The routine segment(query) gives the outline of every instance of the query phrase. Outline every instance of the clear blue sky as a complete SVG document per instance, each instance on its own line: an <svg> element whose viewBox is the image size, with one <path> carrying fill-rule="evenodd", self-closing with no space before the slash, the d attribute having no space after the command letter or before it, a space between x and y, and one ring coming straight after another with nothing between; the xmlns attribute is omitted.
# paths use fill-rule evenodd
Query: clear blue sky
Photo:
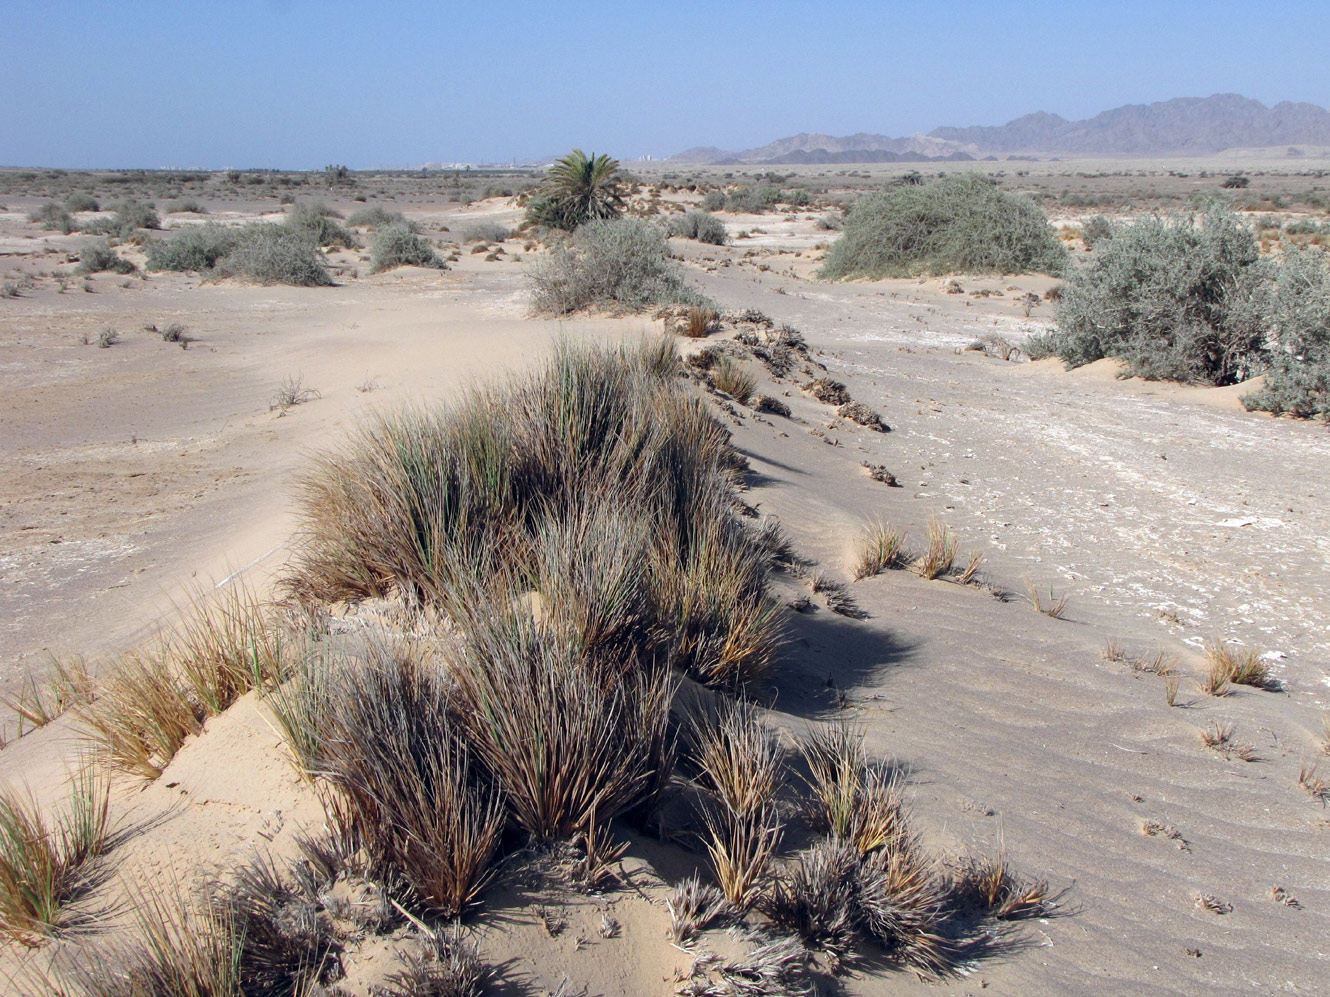
<svg viewBox="0 0 1330 997"><path fill-rule="evenodd" d="M0 5L0 164L81 167L171 166L316 168L334 161L356 167L414 165L429 161L489 161L557 154L575 146L628 158L668 155L697 144L741 149L802 131L908 134L943 125L997 124L1036 109L1081 118L1121 104L1233 91L1271 103L1287 99L1330 105L1330 3L1325 0L970 2L611 2L252 0L1 0Z"/></svg>

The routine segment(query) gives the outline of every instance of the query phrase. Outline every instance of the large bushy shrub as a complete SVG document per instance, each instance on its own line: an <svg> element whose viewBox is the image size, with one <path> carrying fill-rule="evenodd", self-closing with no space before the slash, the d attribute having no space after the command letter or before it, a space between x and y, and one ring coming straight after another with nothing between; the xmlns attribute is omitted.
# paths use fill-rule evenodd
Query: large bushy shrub
<svg viewBox="0 0 1330 997"><path fill-rule="evenodd" d="M680 269L669 258L665 232L658 226L636 218L591 221L577 230L571 248L560 247L530 270L536 312L550 314L564 314L593 306L614 311L637 311L664 304L700 304L703 298L687 287Z"/></svg>
<svg viewBox="0 0 1330 997"><path fill-rule="evenodd" d="M132 273L136 268L133 263L116 254L106 239L94 239L85 244L80 251L80 261L76 269L77 273L93 273L109 271L121 274Z"/></svg>
<svg viewBox="0 0 1330 997"><path fill-rule="evenodd" d="M50 231L58 231L68 235L75 230L75 222L69 212L62 206L54 202L48 202L30 212L27 219L31 222L41 224L44 229Z"/></svg>
<svg viewBox="0 0 1330 997"><path fill-rule="evenodd" d="M191 225L173 231L165 238L149 242L146 247L148 269L156 271L210 271L219 260L234 248L239 238L240 230L212 222L199 225Z"/></svg>
<svg viewBox="0 0 1330 997"><path fill-rule="evenodd" d="M299 202L293 205L286 219L286 225L298 232L305 234L318 246L333 246L345 248L356 248L360 244L351 232L335 220L338 214L319 202L314 202Z"/></svg>
<svg viewBox="0 0 1330 997"><path fill-rule="evenodd" d="M81 212L98 211L100 207L98 200L91 193L76 191L65 197L64 206L69 212Z"/></svg>
<svg viewBox="0 0 1330 997"><path fill-rule="evenodd" d="M147 243L147 269L162 271L196 271L215 278L231 277L263 284L285 284L299 286L328 286L332 280L314 236L308 231L286 225L261 222L230 228L211 221L201 225L191 225L172 232L167 238Z"/></svg>
<svg viewBox="0 0 1330 997"><path fill-rule="evenodd" d="M1291 248L1286 250L1270 287L1269 338L1270 361L1263 387L1243 397L1242 401L1249 409L1291 414L1300 417L1330 419L1330 270L1323 252Z"/></svg>
<svg viewBox="0 0 1330 997"><path fill-rule="evenodd" d="M860 198L845 217L842 237L831 246L820 275L829 279L903 277L917 274L1038 272L1060 274L1067 265L1068 253L1042 211L1030 198L1002 190L991 181L977 174L964 174L917 185L906 185Z"/></svg>
<svg viewBox="0 0 1330 997"><path fill-rule="evenodd" d="M714 215L704 211L689 211L684 214L671 217L668 223L669 235L691 239L708 244L725 245L730 240L724 223Z"/></svg>
<svg viewBox="0 0 1330 997"><path fill-rule="evenodd" d="M1144 377L1223 385L1241 380L1262 368L1270 267L1261 262L1256 238L1231 210L1215 203L1198 220L1189 216L1170 219L1154 217L1115 226L1111 238L1101 241L1096 257L1065 280L1057 315L1056 352L1072 367L1110 356L1123 359L1131 373Z"/></svg>
<svg viewBox="0 0 1330 997"><path fill-rule="evenodd" d="M401 212L389 211L378 205L374 205L359 209L351 214L347 220L349 225L372 230L395 224L401 224L406 225L415 231L416 227L414 223L410 223Z"/></svg>
<svg viewBox="0 0 1330 997"><path fill-rule="evenodd" d="M230 277L262 284L282 284L298 286L328 286L333 282L319 248L308 234L285 226L267 223L253 223L240 229L235 246L215 264L214 273L219 278Z"/></svg>
<svg viewBox="0 0 1330 997"><path fill-rule="evenodd" d="M477 221L467 226L463 233L463 242L502 242L510 238L512 233L508 228L496 222L490 221Z"/></svg>
<svg viewBox="0 0 1330 997"><path fill-rule="evenodd" d="M371 271L375 273L403 265L443 268L444 264L427 241L415 232L403 221L376 230L371 243Z"/></svg>

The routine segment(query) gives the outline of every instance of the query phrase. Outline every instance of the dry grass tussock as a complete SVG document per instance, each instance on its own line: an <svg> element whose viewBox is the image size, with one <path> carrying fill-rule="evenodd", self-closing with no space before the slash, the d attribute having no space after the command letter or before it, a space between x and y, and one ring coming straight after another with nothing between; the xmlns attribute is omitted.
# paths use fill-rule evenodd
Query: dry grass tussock
<svg viewBox="0 0 1330 997"><path fill-rule="evenodd" d="M1042 596L1037 586L1031 578L1026 577L1023 581L1026 588L1026 598L1035 610L1053 619L1062 619L1070 603L1070 596L1066 593L1057 596L1050 585L1046 601Z"/></svg>
<svg viewBox="0 0 1330 997"><path fill-rule="evenodd" d="M1256 760L1255 748L1250 744L1234 740L1235 726L1231 723L1214 722L1207 728L1200 731L1200 739L1205 746L1214 750L1227 759L1237 759L1250 762Z"/></svg>
<svg viewBox="0 0 1330 997"><path fill-rule="evenodd" d="M710 684L736 686L757 677L771 662L781 642L777 603L767 594L767 563L761 548L735 514L735 474L744 465L727 432L676 379L677 358L668 339L617 350L560 344L545 367L529 377L473 393L447 409L401 411L365 427L340 450L320 457L303 482L304 544L290 587L303 601L320 602L397 594L410 603L464 617L475 596L492 594L493 587L536 594L551 613L582 620L584 639L644 658L664 657Z"/></svg>
<svg viewBox="0 0 1330 997"><path fill-rule="evenodd" d="M1275 684L1269 672L1268 663L1262 658L1260 648L1244 647L1217 640L1208 640L1205 645L1207 669L1202 678L1202 690L1212 695L1225 695L1228 684L1245 685L1263 689L1271 688Z"/></svg>
<svg viewBox="0 0 1330 997"><path fill-rule="evenodd" d="M909 555L905 547L906 538L903 533L878 521L867 523L860 537L858 558L854 570L855 581L876 575L887 569L904 567L909 562Z"/></svg>
<svg viewBox="0 0 1330 997"><path fill-rule="evenodd" d="M109 783L97 775L92 765L85 765L73 776L70 796L63 810L51 819L34 799L7 788L0 792L0 937L32 945L78 923L68 904L92 884L98 861L107 847L109 824Z"/></svg>
<svg viewBox="0 0 1330 997"><path fill-rule="evenodd" d="M188 737L199 732L205 719L221 712L251 689L269 689L286 675L288 654L275 613L240 585L232 585L216 596L198 599L185 609L181 623L161 636L156 644L120 660L101 677L97 698L79 709L79 724L114 767L155 779Z"/></svg>
<svg viewBox="0 0 1330 997"><path fill-rule="evenodd" d="M949 527L936 517L932 517L929 522L924 550L915 561L914 568L923 578L931 580L941 577L952 570L958 551L958 540L955 534Z"/></svg>
<svg viewBox="0 0 1330 997"><path fill-rule="evenodd" d="M783 768L775 740L760 719L756 708L745 702L723 703L714 716L695 720L690 734L692 760L698 769L700 782L710 801L703 814L708 833L707 847L716 877L729 904L743 912L758 899L769 866L781 837L781 822L774 802L783 777Z"/></svg>

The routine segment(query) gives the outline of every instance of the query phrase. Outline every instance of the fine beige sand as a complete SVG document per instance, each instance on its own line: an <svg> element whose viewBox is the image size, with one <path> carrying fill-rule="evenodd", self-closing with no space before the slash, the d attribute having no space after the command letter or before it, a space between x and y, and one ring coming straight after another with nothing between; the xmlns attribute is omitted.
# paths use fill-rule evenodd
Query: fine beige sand
<svg viewBox="0 0 1330 997"><path fill-rule="evenodd" d="M1026 316L1018 298L1052 285L1046 277L961 278L959 295L940 280L824 284L811 279L825 237L808 212L789 220L726 217L733 230L767 230L724 248L674 242L691 279L728 309L756 308L803 331L815 359L893 427L888 435L858 427L750 359L764 391L791 405L791 418L717 408L754 466L746 501L781 521L799 553L848 588L866 617L789 612L790 648L765 689L772 724L789 745L812 721L847 717L863 724L872 752L908 768L912 811L930 849L941 856L1003 851L1014 868L1066 890L1057 917L1010 926L956 980L931 984L885 966L840 978L839 994L1321 993L1330 969L1330 820L1296 783L1300 763L1313 761L1330 682L1330 496L1324 488L1330 443L1324 427L1245 413L1235 392L1119 380L1108 363L1068 373L1055 363L1010 363L964 348L985 333L1017 341L1051 317L1047 303ZM37 233L18 198L0 218L0 276L29 273L35 286L0 304L0 681L11 695L53 656L102 660L143 640L188 595L242 582L263 591L289 557L296 520L292 485L306 458L375 410L440 399L541 357L556 335L618 340L661 328L648 317L531 319L516 241L500 261L467 254L445 272L408 268L370 277L354 251L335 254L339 286L315 289L204 285L186 275L96 276L59 294L53 277L80 239ZM112 905L144 884L232 865L259 848L290 857L295 833L322 823L320 804L294 771L264 704L247 696L185 747L156 782L117 781L112 812L125 834L94 902ZM504 994L671 994L692 958L666 941L665 885L706 864L703 854L634 837L617 890L587 897L517 877L493 889L472 927ZM985 589L893 572L851 583L854 539L865 520L879 517L920 539L932 515L956 529L963 553L982 551ZM68 715L0 750L0 779L54 800L81 745ZM1207 637L1262 647L1283 687L1210 698L1193 688ZM389 936L353 952L343 986L359 995L383 980L404 940ZM1175 657L1184 681L1171 709L1160 678L1103 657L1110 637L1136 655L1160 649ZM494 198L462 211L426 206L412 216L455 233L475 218L517 219L512 203ZM1199 729L1231 721L1258 760L1229 762L1200 744ZM1071 594L1063 620L1037 614L1022 597L1027 577L1041 591ZM268 406L282 379L297 376L319 395L282 413ZM51 957L51 947L0 957L0 980ZM177 321L197 339L184 351L142 328ZM903 487L891 489L867 476L862 461L888 466ZM777 591L789 600L807 591L806 580L778 577ZM726 956L742 941L712 931L704 944ZM538 913L557 906L567 925L551 935ZM1202 894L1233 905L1223 916L1196 907ZM1176 839L1142 833L1149 820L1177 829ZM111 326L122 342L99 350L95 335ZM96 935L55 945L96 946ZM1272 899L1281 886L1299 906ZM621 927L603 938L605 914Z"/></svg>

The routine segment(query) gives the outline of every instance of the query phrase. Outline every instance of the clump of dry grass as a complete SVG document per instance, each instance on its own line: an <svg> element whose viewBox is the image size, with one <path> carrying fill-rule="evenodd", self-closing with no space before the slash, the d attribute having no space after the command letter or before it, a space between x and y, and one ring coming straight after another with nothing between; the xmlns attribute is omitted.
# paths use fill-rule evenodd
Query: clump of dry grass
<svg viewBox="0 0 1330 997"><path fill-rule="evenodd" d="M1217 640L1206 640L1205 647L1208 671L1203 683L1221 691L1229 684L1246 685L1264 689L1269 688L1274 684L1269 671L1268 663L1263 659L1259 648L1239 646Z"/></svg>
<svg viewBox="0 0 1330 997"><path fill-rule="evenodd" d="M972 551L968 558L965 568L960 571L956 579L958 583L964 585L975 584L978 576L978 571L983 559L983 554L979 551Z"/></svg>
<svg viewBox="0 0 1330 997"><path fill-rule="evenodd" d="M1070 597L1067 593L1057 596L1050 585L1048 592L1048 600L1044 602L1037 587L1031 578L1025 577L1024 582L1027 594L1027 600L1036 611L1055 619L1062 619L1069 605Z"/></svg>
<svg viewBox="0 0 1330 997"><path fill-rule="evenodd" d="M995 857L971 858L963 862L953 876L952 894L962 903L1000 920L1016 920L1049 916L1053 912L1060 894L1053 890L1045 880L1024 878L1011 870L1002 851Z"/></svg>
<svg viewBox="0 0 1330 997"><path fill-rule="evenodd" d="M108 836L109 783L99 777L91 765L85 765L74 775L70 797L64 810L51 822L33 797L23 797L11 789L0 790L0 936L27 944L36 944L41 938L53 935L71 923L68 904L91 884L96 864L106 849Z"/></svg>
<svg viewBox="0 0 1330 997"><path fill-rule="evenodd" d="M729 903L738 910L746 910L758 899L768 867L781 838L781 822L774 802L781 778L780 756L773 737L762 722L755 707L743 701L722 704L714 717L695 721L691 730L692 758L699 771L701 784L711 802L703 811L708 834L707 847L717 879Z"/></svg>
<svg viewBox="0 0 1330 997"><path fill-rule="evenodd" d="M1175 704L1180 682L1177 676L1169 674L1165 678L1165 699L1168 706L1172 708Z"/></svg>
<svg viewBox="0 0 1330 997"><path fill-rule="evenodd" d="M677 945L686 946L695 940L701 932L731 915L733 910L724 894L717 887L702 883L695 873L678 883L670 896L665 899L671 919L668 936Z"/></svg>
<svg viewBox="0 0 1330 997"><path fill-rule="evenodd" d="M829 378L823 377L811 381L803 386L803 390L809 393L818 400L826 404L838 407L850 403L852 399L844 384Z"/></svg>
<svg viewBox="0 0 1330 997"><path fill-rule="evenodd" d="M702 306L689 306L684 315L680 330L681 334L689 338L703 338L717 326L719 315L715 308Z"/></svg>
<svg viewBox="0 0 1330 997"><path fill-rule="evenodd" d="M445 410L400 412L360 431L342 451L321 457L304 483L304 545L290 588L302 600L320 602L397 593L419 607L459 611L455 577L471 570L477 557L488 557L517 583L532 579L550 530L571 529L578 521L626 523L633 550L615 541L645 580L645 604L633 597L641 619L634 632L653 635L672 646L666 657L712 685L741 686L768 666L781 642L778 606L767 591L768 561L735 514L735 475L744 462L701 398L688 395L677 381L678 360L668 339L617 350L560 344L551 363L527 379L473 394ZM601 568L620 578L617 562L582 560L590 578ZM596 552L608 558L617 550L600 532Z"/></svg>
<svg viewBox="0 0 1330 997"><path fill-rule="evenodd" d="M838 407L837 412L838 416L880 433L890 432L890 427L884 422L880 415L864 404L859 402L849 402Z"/></svg>
<svg viewBox="0 0 1330 997"><path fill-rule="evenodd" d="M886 526L880 521L872 521L865 526L859 541L859 554L854 571L854 580L860 580L877 574L887 569L904 567L910 558L905 548L905 536L895 528Z"/></svg>
<svg viewBox="0 0 1330 997"><path fill-rule="evenodd" d="M730 396L740 403L745 405L756 389L756 380L752 374L741 367L730 356L722 356L711 369L711 383L717 390Z"/></svg>
<svg viewBox="0 0 1330 997"><path fill-rule="evenodd" d="M80 723L96 745L106 753L114 767L155 779L188 737L199 732L206 717L220 713L251 688L267 689L281 681L287 671L280 631L270 612L254 594L235 584L214 598L198 599L183 612L181 623L162 636L155 647L131 655L113 666L102 680L99 697L80 710Z"/></svg>
<svg viewBox="0 0 1330 997"><path fill-rule="evenodd" d="M308 687L303 699L273 700L285 730L302 732L292 748L314 754L302 760L325 775L334 788L341 819L363 844L378 875L400 875L428 908L452 918L466 909L487 883L504 818L498 797L476 770L442 674L405 645L395 647L369 641L359 656L345 655L334 664L295 678Z"/></svg>
<svg viewBox="0 0 1330 997"><path fill-rule="evenodd" d="M29 730L40 728L72 708L90 703L96 697L97 689L91 674L82 661L55 661L40 685L30 671L17 698L2 698L0 702L15 712L18 719L17 733L20 737Z"/></svg>
<svg viewBox="0 0 1330 997"><path fill-rule="evenodd" d="M815 728L801 746L810 772L808 783L816 803L810 816L815 826L825 829L832 838L851 842L861 855L893 846L905 832L903 776L899 771L869 764L863 746L863 733L844 723Z"/></svg>
<svg viewBox="0 0 1330 997"><path fill-rule="evenodd" d="M451 926L432 928L418 924L413 948L398 952L405 966L388 976L391 997L480 997L485 991L490 971L481 960L476 946L466 938L460 925L455 923Z"/></svg>
<svg viewBox="0 0 1330 997"><path fill-rule="evenodd" d="M1255 748L1247 743L1234 740L1235 726L1231 723L1214 722L1207 728L1200 731L1200 739L1205 746L1221 754L1227 759L1237 758L1248 762L1256 760Z"/></svg>
<svg viewBox="0 0 1330 997"><path fill-rule="evenodd" d="M952 530L934 515L929 521L924 549L914 563L915 570L924 578L930 580L938 578L950 572L954 564L958 551L958 539Z"/></svg>
<svg viewBox="0 0 1330 997"><path fill-rule="evenodd" d="M1298 777L1298 785L1314 800L1324 805L1330 801L1330 783L1328 783L1318 775L1318 766L1314 763L1304 763L1300 765Z"/></svg>

